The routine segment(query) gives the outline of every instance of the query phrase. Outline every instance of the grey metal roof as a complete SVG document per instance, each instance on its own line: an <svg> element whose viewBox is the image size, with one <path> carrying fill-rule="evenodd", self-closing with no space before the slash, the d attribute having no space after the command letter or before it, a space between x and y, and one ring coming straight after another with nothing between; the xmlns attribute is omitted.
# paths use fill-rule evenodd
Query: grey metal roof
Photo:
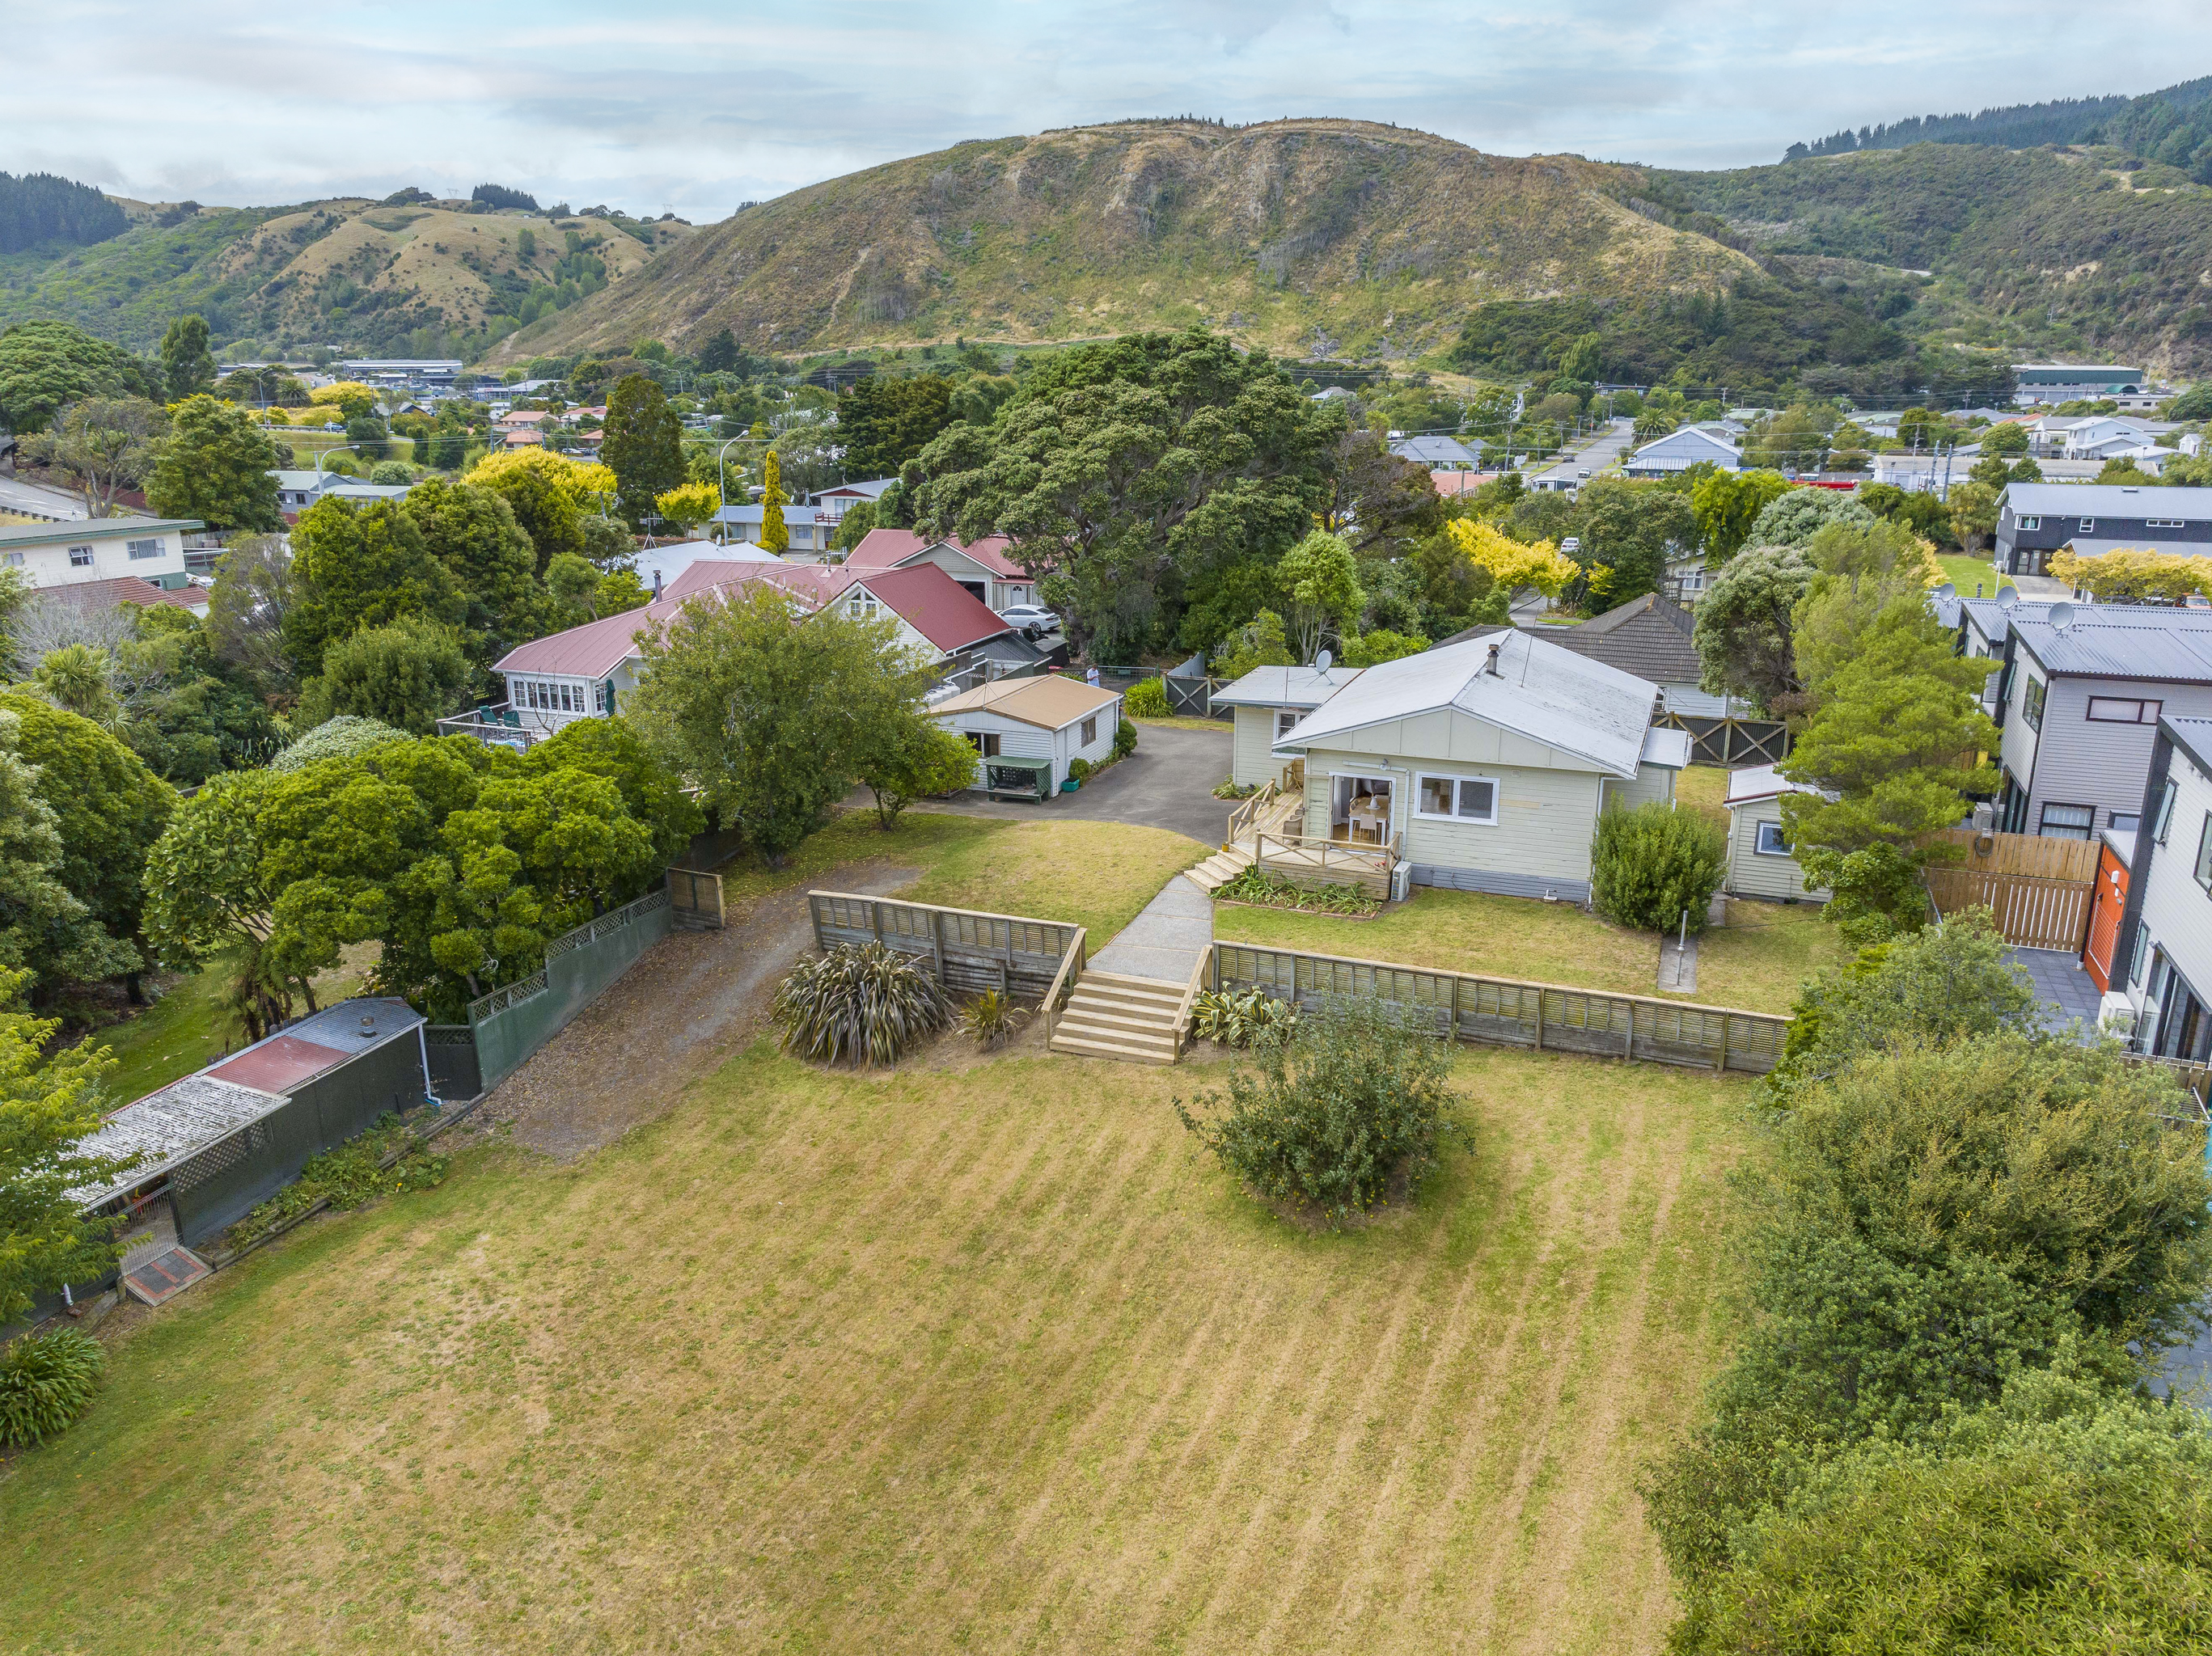
<svg viewBox="0 0 2212 1656"><path fill-rule="evenodd" d="M2212 684L2212 628L2191 625L2172 626L2149 620L2077 619L2062 630L2045 620L2022 620L2015 614L2010 626L2022 649L2050 672L2068 675ZM2191 611L2142 611L2145 616L2189 615Z"/></svg>
<svg viewBox="0 0 2212 1656"><path fill-rule="evenodd" d="M428 1021L401 998L364 997L345 1000L287 1026L282 1033L350 1054L370 1048L398 1033L411 1030Z"/></svg>
<svg viewBox="0 0 2212 1656"><path fill-rule="evenodd" d="M1448 434L1409 437L1392 442L1389 446L1391 454L1428 466L1477 466L1482 442L1476 439L1472 448L1460 439Z"/></svg>
<svg viewBox="0 0 2212 1656"><path fill-rule="evenodd" d="M160 519L120 516L98 520L78 519L58 524L0 525L0 547L13 548L137 537L169 532L198 531L205 527L202 520Z"/></svg>
<svg viewBox="0 0 2212 1656"><path fill-rule="evenodd" d="M1510 731L1627 780L1637 774L1658 693L1656 684L1511 628L1501 628L1489 634L1365 669L1358 679L1302 720L1274 747L1277 753L1328 746L1333 738L1373 725L1449 708ZM1497 674L1486 670L1492 645L1499 651Z"/></svg>
<svg viewBox="0 0 2212 1656"><path fill-rule="evenodd" d="M2198 768L2209 776L2212 776L2212 719L2169 716L2161 716L2160 727L2194 760Z"/></svg>
<svg viewBox="0 0 2212 1656"><path fill-rule="evenodd" d="M1334 665L1324 672L1310 666L1264 666L1255 669L1208 697L1212 705L1310 708L1319 707L1358 677L1362 670Z"/></svg>
<svg viewBox="0 0 2212 1656"><path fill-rule="evenodd" d="M2198 488L2084 483L2015 482L2007 484L2003 499L2017 515L2051 515L2057 517L2165 518L2203 520L2212 517L2212 492Z"/></svg>
<svg viewBox="0 0 2212 1656"><path fill-rule="evenodd" d="M2008 605L1996 597L1960 597L1955 600L1960 612L1971 622L1980 635L1993 644L2002 644L2014 621L2047 621L2050 610L2056 604L2067 603L2074 611L2076 624L2160 627L2191 630L2212 629L2212 610L2191 610L2176 607L2086 603L2061 599L2021 599Z"/></svg>

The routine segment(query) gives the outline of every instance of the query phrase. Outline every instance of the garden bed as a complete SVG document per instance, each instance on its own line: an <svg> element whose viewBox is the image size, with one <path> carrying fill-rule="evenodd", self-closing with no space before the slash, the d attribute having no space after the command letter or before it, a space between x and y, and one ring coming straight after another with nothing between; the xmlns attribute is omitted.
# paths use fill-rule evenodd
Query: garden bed
<svg viewBox="0 0 2212 1656"><path fill-rule="evenodd" d="M1215 902L1235 907L1278 910L1349 919L1367 920L1377 918L1388 905L1355 886L1325 886L1303 887L1270 874L1253 864L1219 887L1214 895Z"/></svg>

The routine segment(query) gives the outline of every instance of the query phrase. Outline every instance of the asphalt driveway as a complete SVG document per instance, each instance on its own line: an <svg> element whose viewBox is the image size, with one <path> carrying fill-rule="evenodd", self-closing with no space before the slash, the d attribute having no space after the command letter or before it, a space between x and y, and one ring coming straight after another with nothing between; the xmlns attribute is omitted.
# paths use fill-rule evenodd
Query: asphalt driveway
<svg viewBox="0 0 2212 1656"><path fill-rule="evenodd" d="M1072 793L1063 793L1042 803L992 802L976 795L947 802L923 802L912 808L969 816L1026 821L1058 817L1119 822L1170 829L1212 846L1220 844L1233 804L1212 797L1211 790L1229 776L1231 760L1231 736L1225 724L1218 732L1146 725L1139 726L1139 745L1133 754Z"/></svg>

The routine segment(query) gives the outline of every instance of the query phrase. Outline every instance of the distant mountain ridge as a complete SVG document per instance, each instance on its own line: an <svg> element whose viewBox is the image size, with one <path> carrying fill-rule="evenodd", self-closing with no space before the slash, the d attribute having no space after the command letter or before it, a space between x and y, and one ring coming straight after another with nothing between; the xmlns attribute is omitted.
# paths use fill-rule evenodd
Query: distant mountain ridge
<svg viewBox="0 0 2212 1656"><path fill-rule="evenodd" d="M1975 114L1933 115L1844 130L1820 140L1792 143L1784 154L1784 161L1870 149L1897 149L1923 143L1990 145L2010 149L2109 143L2147 161L2159 161L2193 173L2199 183L2212 184L2212 154L2199 157L2197 152L2212 141L2212 76L2136 97L2115 95L1987 108Z"/></svg>

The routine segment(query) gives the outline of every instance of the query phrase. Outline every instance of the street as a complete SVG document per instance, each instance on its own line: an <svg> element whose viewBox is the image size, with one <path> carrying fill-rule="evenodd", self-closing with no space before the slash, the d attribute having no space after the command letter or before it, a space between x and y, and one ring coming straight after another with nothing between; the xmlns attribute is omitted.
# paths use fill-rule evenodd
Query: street
<svg viewBox="0 0 2212 1656"><path fill-rule="evenodd" d="M1586 470L1593 477L1626 452L1632 441L1632 420L1617 417L1583 450L1540 471L1528 475L1528 488L1545 490L1571 489L1582 480L1577 474Z"/></svg>
<svg viewBox="0 0 2212 1656"><path fill-rule="evenodd" d="M12 476L0 476L0 513L18 513L51 520L70 520L85 519L87 514L82 500L76 496Z"/></svg>

